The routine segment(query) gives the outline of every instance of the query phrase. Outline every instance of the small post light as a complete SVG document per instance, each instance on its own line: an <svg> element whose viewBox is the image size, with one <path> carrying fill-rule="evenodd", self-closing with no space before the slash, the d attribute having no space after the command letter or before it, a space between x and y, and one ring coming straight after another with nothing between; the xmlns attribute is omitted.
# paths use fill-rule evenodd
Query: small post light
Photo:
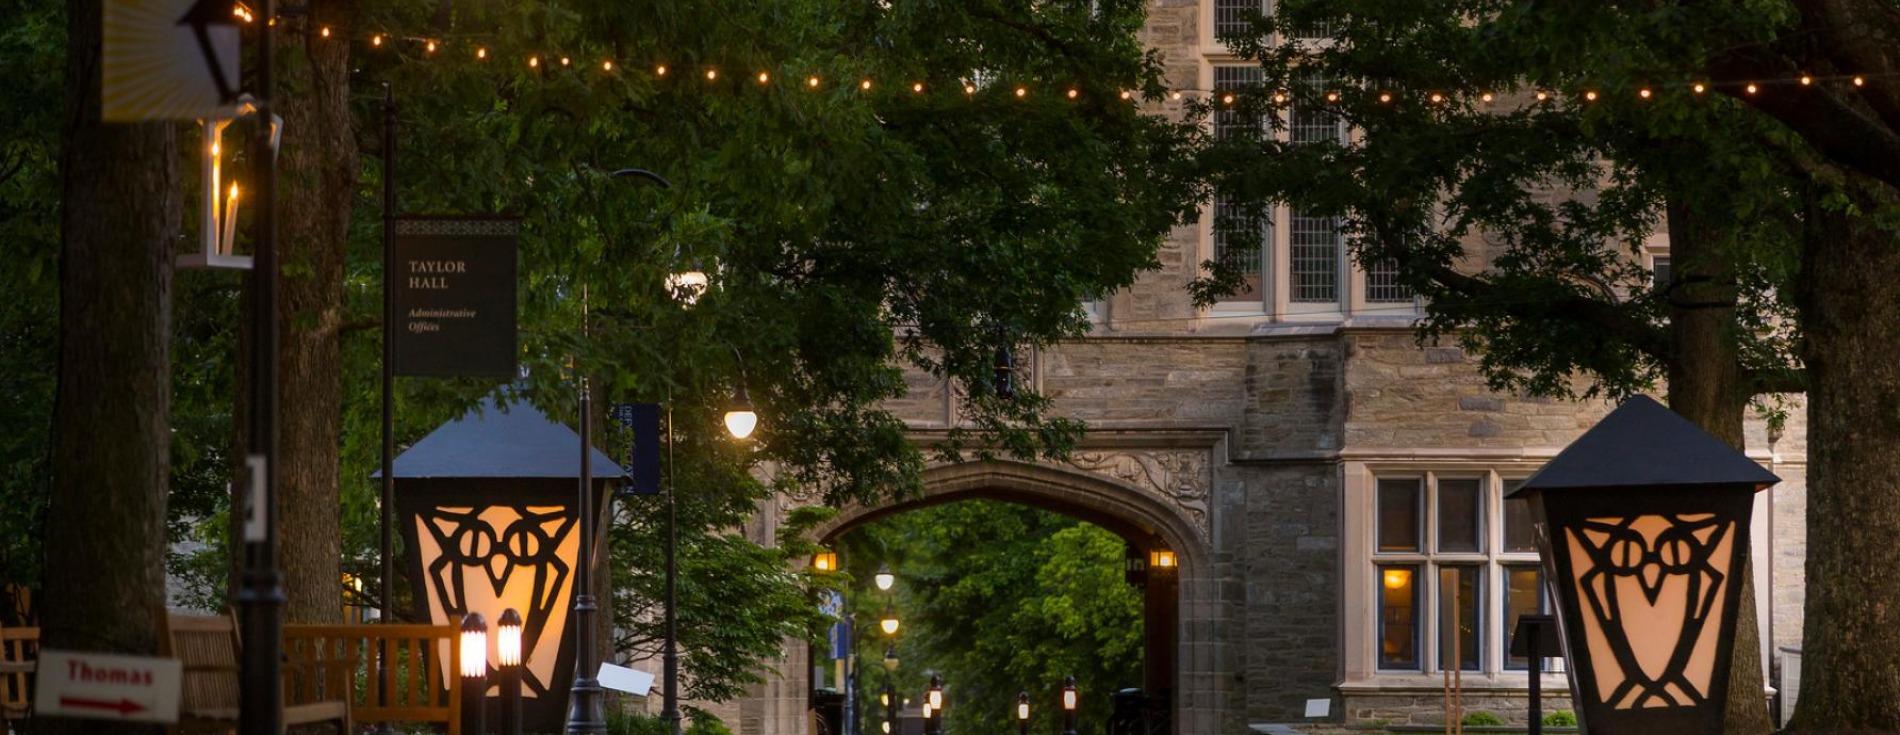
<svg viewBox="0 0 1900 735"><path fill-rule="evenodd" d="M729 432L734 438L741 439L749 437L757 426L758 418L752 407L746 388L742 383L736 390L724 418L724 422Z"/></svg>
<svg viewBox="0 0 1900 735"><path fill-rule="evenodd" d="M1027 735L1029 730L1030 712L1030 706L1029 693L1020 690L1016 708L1016 717L1020 735Z"/></svg>
<svg viewBox="0 0 1900 735"><path fill-rule="evenodd" d="M926 720L926 728L928 735L940 735L943 703L942 680L940 676L933 674L930 681L930 686L927 693L925 706Z"/></svg>
<svg viewBox="0 0 1900 735"><path fill-rule="evenodd" d="M1628 399L1510 495L1529 499L1541 560L1565 632L1569 675L1581 726L1594 735L1667 732L1682 735L1715 735L1722 732L1738 607L1754 602L1740 597L1754 495L1780 479L1750 459L1653 400L1641 395Z"/></svg>
<svg viewBox="0 0 1900 735"><path fill-rule="evenodd" d="M941 710L943 705L942 678L938 675L933 675L931 679L930 685L927 696L927 703L935 710Z"/></svg>
<svg viewBox="0 0 1900 735"><path fill-rule="evenodd" d="M515 608L506 608L498 621L497 640L499 664L497 673L500 678L501 710L502 730L505 735L522 735L521 698L522 694L521 669L523 662L523 621Z"/></svg>
<svg viewBox="0 0 1900 735"><path fill-rule="evenodd" d="M462 678L462 721L464 730L474 733L486 732L484 722L488 664L487 651L487 623L481 614L471 612L464 616L460 634L460 666Z"/></svg>
<svg viewBox="0 0 1900 735"><path fill-rule="evenodd" d="M878 590L888 592L894 586L895 580L895 575L891 572L887 566L881 566L874 576L874 582Z"/></svg>
<svg viewBox="0 0 1900 735"><path fill-rule="evenodd" d="M1079 703L1079 697L1075 677L1072 675L1067 677L1062 688L1061 700L1065 719L1064 735L1077 735L1077 718Z"/></svg>
<svg viewBox="0 0 1900 735"><path fill-rule="evenodd" d="M1178 564L1177 557L1173 551L1165 548L1158 548L1150 551L1149 568L1154 570L1169 571L1177 568Z"/></svg>
<svg viewBox="0 0 1900 735"><path fill-rule="evenodd" d="M888 607L880 621L880 627L887 636L894 636L898 632L900 625L900 621L893 610Z"/></svg>
<svg viewBox="0 0 1900 735"><path fill-rule="evenodd" d="M837 570L837 560L836 553L828 550L823 550L813 555L813 567L815 571L824 574L828 574Z"/></svg>

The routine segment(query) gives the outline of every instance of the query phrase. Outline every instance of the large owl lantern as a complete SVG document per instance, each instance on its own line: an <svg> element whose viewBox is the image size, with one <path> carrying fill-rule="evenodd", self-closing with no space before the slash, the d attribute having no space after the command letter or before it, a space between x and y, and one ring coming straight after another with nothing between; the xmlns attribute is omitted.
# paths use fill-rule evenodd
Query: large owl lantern
<svg viewBox="0 0 1900 735"><path fill-rule="evenodd" d="M1594 735L1721 733L1738 607L1755 601L1741 599L1754 493L1779 481L1773 474L1651 399L1637 395L1611 413L1512 493L1529 500L1536 524L1542 567L1555 595L1568 658L1570 686L1583 726Z"/></svg>
<svg viewBox="0 0 1900 735"><path fill-rule="evenodd" d="M529 731L558 731L564 718L573 674L572 610L580 534L577 514L580 438L574 431L552 421L524 401L501 406L487 401L467 414L437 429L395 460L397 508L417 618L436 624L458 624L465 613L476 612L493 621L511 607L523 617L523 716ZM625 477L615 461L596 451L590 463L596 480L596 507L603 507L606 488ZM489 657L491 672L500 661L491 639Z"/></svg>

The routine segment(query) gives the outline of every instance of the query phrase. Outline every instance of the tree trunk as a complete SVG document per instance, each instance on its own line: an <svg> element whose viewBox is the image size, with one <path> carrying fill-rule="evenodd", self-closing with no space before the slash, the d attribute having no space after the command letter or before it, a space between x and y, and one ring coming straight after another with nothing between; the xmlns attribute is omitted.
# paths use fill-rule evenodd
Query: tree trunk
<svg viewBox="0 0 1900 735"><path fill-rule="evenodd" d="M157 651L156 617L165 608L164 527L169 470L170 308L173 251L180 234L182 199L175 125L169 123L103 124L100 117L102 6L93 0L67 2L69 46L61 159L60 347L52 455L53 487L46 521L43 614L45 648L150 655ZM73 719L41 719L38 732L157 732L156 728Z"/></svg>
<svg viewBox="0 0 1900 735"><path fill-rule="evenodd" d="M1900 732L1900 617L1900 467L1900 360L1896 360L1893 336L1900 327L1900 249L1891 233L1882 231L1871 214L1851 216L1810 207L1803 259L1803 288L1796 294L1803 330L1802 356L1810 376L1808 419L1809 470L1803 684L1792 728L1803 733ZM1857 203L1866 214L1895 206L1893 191L1881 188L1882 201Z"/></svg>
<svg viewBox="0 0 1900 735"><path fill-rule="evenodd" d="M306 33L283 68L277 106L285 122L281 154L283 278L280 309L281 418L280 501L280 537L286 596L285 621L295 623L341 622L342 612L339 459L341 415L341 338L343 283L348 227L359 172L349 94L349 43ZM354 0L324 0L310 4L311 26L350 29L355 13Z"/></svg>
<svg viewBox="0 0 1900 735"><path fill-rule="evenodd" d="M1668 364L1668 398L1671 409L1740 452L1745 450L1744 418L1751 391L1744 383L1735 334L1737 290L1733 265L1723 251L1729 232L1673 198L1667 206L1673 277L1668 292L1669 340L1675 352ZM1734 735L1767 733L1774 729L1763 694L1765 687L1761 669L1761 645L1751 558L1744 567L1741 596L1745 603L1739 608L1723 732Z"/></svg>

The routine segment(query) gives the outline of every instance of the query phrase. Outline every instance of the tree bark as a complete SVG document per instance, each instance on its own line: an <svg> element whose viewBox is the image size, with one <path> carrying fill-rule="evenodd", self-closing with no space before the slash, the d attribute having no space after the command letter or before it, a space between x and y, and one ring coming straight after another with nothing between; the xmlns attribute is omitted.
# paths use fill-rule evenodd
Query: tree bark
<svg viewBox="0 0 1900 735"><path fill-rule="evenodd" d="M286 595L285 620L292 623L341 622L342 612L339 464L341 413L341 339L343 284L348 228L359 171L349 97L349 43L306 33L283 68L277 106L285 120L281 156L283 277L280 309L281 420L280 499L280 538ZM356 11L354 0L323 0L310 4L311 27L350 28Z"/></svg>
<svg viewBox="0 0 1900 735"><path fill-rule="evenodd" d="M1802 356L1812 377L1809 393L1809 468L1803 686L1791 729L1804 733L1900 732L1900 705L1893 697L1900 688L1900 509L1900 360L1896 360L1892 336L1900 327L1900 251L1891 232L1881 230L1872 214L1851 215L1809 206L1809 236L1804 246L1802 287L1796 295L1804 333ZM1878 186L1878 201L1856 202L1866 214L1895 206L1894 190Z"/></svg>
<svg viewBox="0 0 1900 735"><path fill-rule="evenodd" d="M1669 339L1674 351L1667 367L1668 398L1671 409L1738 451L1745 451L1744 418L1752 390L1746 385L1737 347L1736 322L1737 287L1734 266L1723 250L1729 234L1723 225L1701 215L1675 198L1668 203L1668 225L1674 282L1668 286ZM1763 693L1766 689L1761 669L1761 645L1751 559L1747 560L1742 577L1742 604L1739 610L1729 676L1729 690L1723 732L1735 735L1768 733L1774 729Z"/></svg>
<svg viewBox="0 0 1900 735"><path fill-rule="evenodd" d="M67 7L69 44L61 159L60 345L52 456L53 486L46 522L43 615L45 648L150 655L157 651L156 616L165 609L164 528L169 473L170 309L174 248L180 234L182 205L175 126L171 123L105 124L100 118L102 6L91 0L69 0ZM86 720L45 718L35 724L38 732L157 732L156 728Z"/></svg>

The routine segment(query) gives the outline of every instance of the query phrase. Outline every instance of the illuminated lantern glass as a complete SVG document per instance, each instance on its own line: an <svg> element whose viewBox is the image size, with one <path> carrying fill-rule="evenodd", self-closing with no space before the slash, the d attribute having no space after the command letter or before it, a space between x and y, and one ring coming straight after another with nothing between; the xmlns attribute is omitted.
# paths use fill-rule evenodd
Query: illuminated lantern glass
<svg viewBox="0 0 1900 735"><path fill-rule="evenodd" d="M894 612L887 609L884 615L880 621L880 627L886 635L894 635L898 632L900 625L900 621L896 616Z"/></svg>
<svg viewBox="0 0 1900 735"><path fill-rule="evenodd" d="M497 632L497 664L501 667L519 666L522 662L522 622L517 612L511 608L505 610L499 621Z"/></svg>
<svg viewBox="0 0 1900 735"><path fill-rule="evenodd" d="M1746 602L1740 596L1754 493L1778 481L1776 476L1649 398L1636 396L1611 413L1509 496L1530 501L1542 564L1555 594L1570 665L1567 669L1582 726L1594 735L1667 732L1677 735L1721 734L1737 609Z"/></svg>
<svg viewBox="0 0 1900 735"><path fill-rule="evenodd" d="M753 432L758 424L758 417L751 404L746 388L742 385L737 388L724 417L724 423L730 435L738 439L748 438Z"/></svg>
<svg viewBox="0 0 1900 735"><path fill-rule="evenodd" d="M1170 570L1177 567L1177 559L1175 553L1170 550L1164 549L1158 549L1150 552L1150 568L1158 570Z"/></svg>
<svg viewBox="0 0 1900 735"><path fill-rule="evenodd" d="M565 721L569 685L573 676L573 632L569 623L580 538L577 513L580 441L576 432L552 421L526 402L510 402L504 409L490 399L460 418L441 426L395 459L397 510L418 619L437 624L459 624L466 612L494 615L511 608L519 612L524 721L529 731L559 731ZM604 499L608 485L626 477L614 459L595 450L590 461L598 500ZM479 660L496 669L502 664L501 635L489 636Z"/></svg>
<svg viewBox="0 0 1900 735"><path fill-rule="evenodd" d="M894 586L895 580L895 575L886 568L880 568L878 572L874 575L874 582L876 587L881 591L888 591Z"/></svg>
<svg viewBox="0 0 1900 735"><path fill-rule="evenodd" d="M822 573L829 573L837 570L837 558L835 552L827 551L822 551L813 555L813 567L815 571Z"/></svg>

